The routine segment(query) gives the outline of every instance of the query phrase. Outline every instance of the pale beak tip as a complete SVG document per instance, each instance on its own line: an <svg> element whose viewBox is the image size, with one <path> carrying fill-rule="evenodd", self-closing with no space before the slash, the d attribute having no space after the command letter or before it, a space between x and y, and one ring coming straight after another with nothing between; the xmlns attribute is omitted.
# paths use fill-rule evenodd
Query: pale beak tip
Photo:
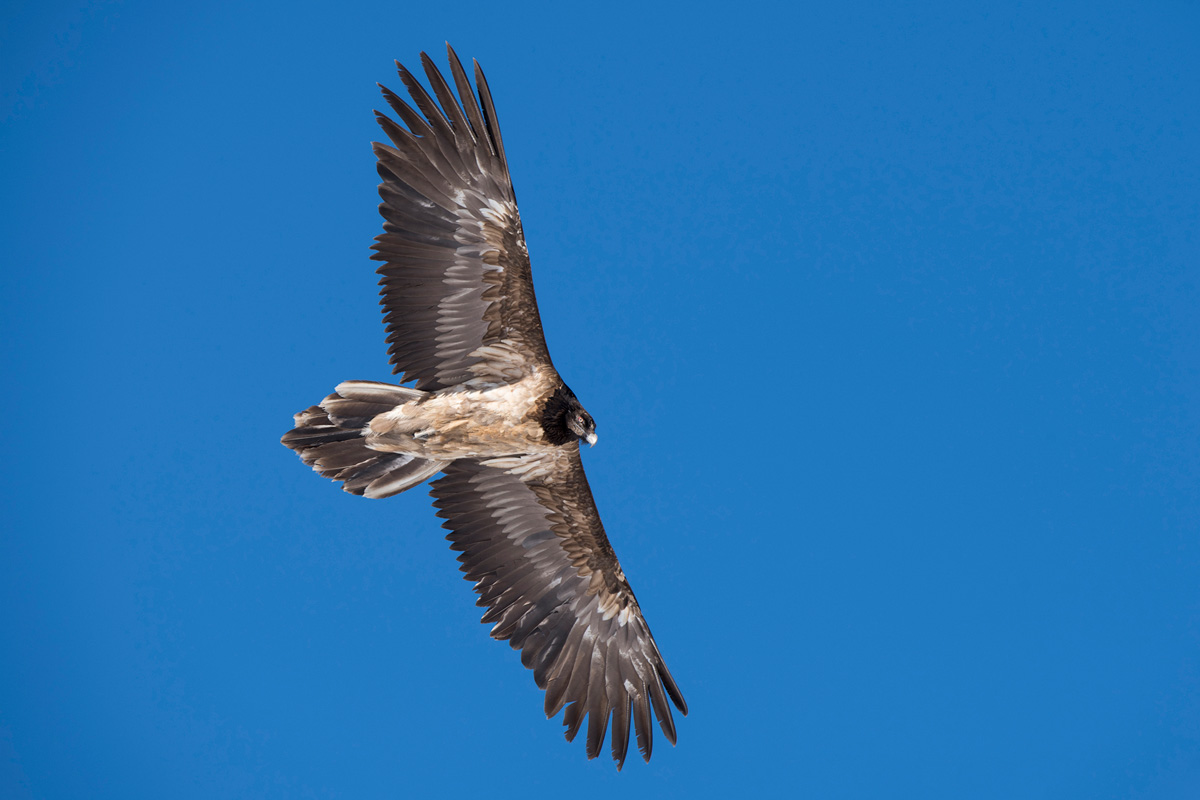
<svg viewBox="0 0 1200 800"><path fill-rule="evenodd" d="M598 440L598 436L594 432L587 435L586 440L590 446L594 446Z"/></svg>

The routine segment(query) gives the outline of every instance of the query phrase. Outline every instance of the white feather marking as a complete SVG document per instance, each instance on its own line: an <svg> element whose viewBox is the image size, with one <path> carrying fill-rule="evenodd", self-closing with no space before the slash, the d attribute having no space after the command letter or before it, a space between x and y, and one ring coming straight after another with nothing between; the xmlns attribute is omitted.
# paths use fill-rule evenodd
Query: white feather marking
<svg viewBox="0 0 1200 800"><path fill-rule="evenodd" d="M516 218L516 207L508 201L489 198L486 205L480 209L480 215L489 222L501 227L506 227L510 225L512 220Z"/></svg>

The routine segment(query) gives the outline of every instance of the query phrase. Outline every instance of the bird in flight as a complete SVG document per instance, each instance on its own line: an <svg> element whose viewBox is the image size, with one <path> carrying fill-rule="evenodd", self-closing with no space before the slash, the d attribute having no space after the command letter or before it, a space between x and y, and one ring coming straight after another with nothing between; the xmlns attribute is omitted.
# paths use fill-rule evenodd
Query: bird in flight
<svg viewBox="0 0 1200 800"><path fill-rule="evenodd" d="M281 440L321 475L342 482L344 491L372 498L391 497L441 472L430 491L466 578L473 582L493 638L509 641L544 692L547 718L563 710L566 740L573 741L587 716L586 756L599 755L611 720L611 752L619 770L627 754L631 722L643 760L651 759L653 716L672 745L677 737L669 701L685 716L688 708L662 657L603 528L580 458L579 442L597 443L596 424L553 366L543 334L532 281L529 258L489 86L476 61L474 90L455 51L447 45L453 89L425 52L421 58L433 95L403 65L396 65L415 107L381 85L383 96L403 126L378 111L375 117L392 144L375 143L384 231L373 244L391 364L404 385L346 380L319 404L294 415L294 427Z"/></svg>

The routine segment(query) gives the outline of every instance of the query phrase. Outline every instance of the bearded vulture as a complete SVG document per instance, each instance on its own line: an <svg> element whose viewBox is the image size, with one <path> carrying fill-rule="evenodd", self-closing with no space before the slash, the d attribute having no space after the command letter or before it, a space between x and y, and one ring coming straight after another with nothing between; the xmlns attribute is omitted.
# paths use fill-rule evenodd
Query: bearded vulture
<svg viewBox="0 0 1200 800"><path fill-rule="evenodd" d="M374 243L391 364L405 386L346 380L319 404L298 413L282 442L323 476L342 482L346 492L373 498L391 497L441 472L430 492L466 579L473 582L493 638L509 641L543 690L548 719L563 709L566 740L573 740L587 716L586 756L597 757L612 720L611 752L619 770L627 754L631 718L641 756L648 762L652 752L652 712L671 744L677 737L668 698L684 716L688 706L667 668L603 528L580 459L579 442L597 443L596 424L553 367L540 323L527 249L490 90L477 61L474 65L475 92L454 50L447 46L454 91L425 52L420 56L434 96L403 66L396 64L416 108L381 85L384 98L406 128L377 111L375 117L392 144L375 143L384 231Z"/></svg>

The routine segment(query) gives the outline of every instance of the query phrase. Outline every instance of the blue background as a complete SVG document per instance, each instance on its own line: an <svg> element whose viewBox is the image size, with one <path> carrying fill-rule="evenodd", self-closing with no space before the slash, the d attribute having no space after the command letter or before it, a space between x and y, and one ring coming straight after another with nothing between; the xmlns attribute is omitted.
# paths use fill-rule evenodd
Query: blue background
<svg viewBox="0 0 1200 800"><path fill-rule="evenodd" d="M360 798L451 795L795 796L818 798L1200 798L1200 17L1188 3L968 4L636 4L129 3L6 3L2 19L1 335L5 392L0 615L0 795L9 798ZM375 503L341 493L277 443L292 416L345 379L389 376L368 245L380 229L372 152L378 80L399 89L391 58L416 66L422 48L444 65L444 39L488 69L526 227L547 335L558 367L598 421L601 443L584 457L609 533L691 709L673 749L659 736L652 765L590 761L541 715L541 695L513 652L489 639L423 490Z"/></svg>

